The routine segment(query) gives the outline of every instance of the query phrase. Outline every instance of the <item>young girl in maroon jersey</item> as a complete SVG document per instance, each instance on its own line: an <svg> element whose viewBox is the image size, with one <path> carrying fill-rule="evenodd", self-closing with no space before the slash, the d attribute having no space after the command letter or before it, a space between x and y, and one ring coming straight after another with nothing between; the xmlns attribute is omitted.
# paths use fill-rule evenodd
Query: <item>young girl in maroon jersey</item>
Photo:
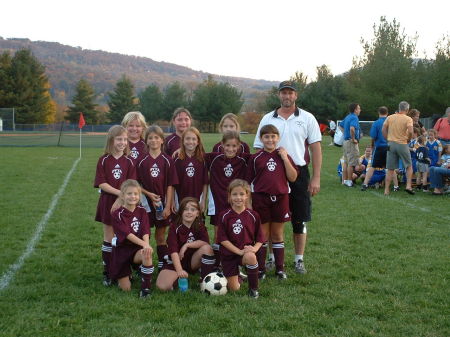
<svg viewBox="0 0 450 337"><path fill-rule="evenodd" d="M248 208L251 199L250 188L246 181L239 179L235 179L230 184L228 188L228 197L231 208L222 212L219 216L220 222L218 230L218 240L221 245L221 261L224 275L227 277L229 290L236 291L240 289L240 285L238 277L239 273L239 265L246 266L247 270L249 286L249 296L255 298L259 297L258 288L258 259L257 257L260 253L260 249L265 239L260 226L261 224L259 216L256 212Z"/></svg>
<svg viewBox="0 0 450 337"><path fill-rule="evenodd" d="M154 269L152 263L152 249L149 243L150 231L150 227L146 210L139 205L141 192L141 187L137 181L129 179L121 185L120 196L123 206L113 212L112 216L115 235L115 239L113 244L111 264L111 278L118 280L118 284L121 289L125 291L131 291L131 286L130 277L132 264L140 264L141 280L141 289L139 295L141 297L146 297L150 294L151 280L152 274Z"/></svg>
<svg viewBox="0 0 450 337"><path fill-rule="evenodd" d="M273 125L269 124L264 126L260 130L260 138L263 144L264 148L251 156L248 164L247 179L251 184L253 205L253 209L260 215L261 219L263 232L266 240L270 239L272 245L275 262L276 274L279 280L283 280L287 278L284 268L284 223L290 220L289 198L288 194L290 191L288 181L292 182L296 180L298 172L296 167L293 161L284 148L277 148L279 137L279 130ZM262 249L259 262L260 274L261 279L265 277L265 258L267 247L266 243Z"/></svg>
<svg viewBox="0 0 450 337"><path fill-rule="evenodd" d="M178 211L175 216L175 220L170 226L167 242L170 255L170 260L166 261L161 272L159 273L156 284L158 288L164 291L172 290L175 282L179 278L187 278L189 274L193 274L201 267L201 279L213 271L215 261L211 246L209 244L209 239L207 230L201 220L200 207L198 200L196 198L188 197L182 200Z"/></svg>
<svg viewBox="0 0 450 337"><path fill-rule="evenodd" d="M128 143L130 150L129 157L133 160L133 164L137 165L137 164L144 156L147 151L146 145L143 139L144 130L146 129L147 125L144 117L141 112L137 111L129 112L124 116L121 124L127 131Z"/></svg>
<svg viewBox="0 0 450 337"><path fill-rule="evenodd" d="M171 213L172 205L174 194L174 185L178 184L178 179L173 160L170 156L162 153L162 147L164 140L164 135L162 129L156 125L151 125L145 132L144 140L148 148L148 154L138 163L137 168L138 181L141 183L143 192L147 197L149 206L151 210L149 214L151 225L155 227L155 239L157 247L158 263L158 268L161 269L163 264L164 258L167 254L167 247L165 235L167 226L169 225L168 218ZM162 214L161 219L157 219L156 214L156 206L160 201L164 208Z"/></svg>
<svg viewBox="0 0 450 337"><path fill-rule="evenodd" d="M244 179L246 174L247 165L247 161L250 155L247 153L238 154L241 144L239 133L235 131L226 131L223 136L221 141L222 153L214 152L205 154L205 158L208 170L210 174L210 180L208 198L208 215L210 215L210 222L214 227L214 242L212 246L216 257L216 265L220 262L219 250L220 245L216 240L217 236L218 216L222 211L229 208L227 189L231 181L235 179Z"/></svg>
<svg viewBox="0 0 450 337"><path fill-rule="evenodd" d="M194 127L189 127L182 133L180 151L177 158L175 160L175 169L176 167L179 182L175 187L175 201L173 209L174 213L176 211L179 201L187 197L193 197L198 199L200 203L201 214L205 211L206 205L206 197L208 182L208 173L204 158L204 149L200 135L200 132Z"/></svg>
<svg viewBox="0 0 450 337"><path fill-rule="evenodd" d="M100 195L95 220L103 223L103 233L102 256L104 268L103 275L103 285L108 286L112 283L109 274L109 265L112 251L111 242L114 235L114 231L112 226L111 209L112 206L120 194L120 187L123 182L128 179L136 179L136 171L132 161L127 155L129 152L126 129L116 124L109 129L104 154L98 160L94 185L95 188L100 188Z"/></svg>
<svg viewBox="0 0 450 337"><path fill-rule="evenodd" d="M180 148L181 142L180 144L181 137L184 131L191 126L193 120L190 112L185 108L180 107L175 110L172 117L171 121L175 129L175 133L172 134L165 138L164 145L164 151L167 155L171 156Z"/></svg>
<svg viewBox="0 0 450 337"><path fill-rule="evenodd" d="M226 113L222 118L219 123L218 129L220 133L224 134L229 131L234 131L240 134L241 129L236 115L232 113ZM241 141L239 145L237 153L239 154L244 153L250 153L250 149L247 143ZM212 152L224 152L223 141L218 143L213 147Z"/></svg>

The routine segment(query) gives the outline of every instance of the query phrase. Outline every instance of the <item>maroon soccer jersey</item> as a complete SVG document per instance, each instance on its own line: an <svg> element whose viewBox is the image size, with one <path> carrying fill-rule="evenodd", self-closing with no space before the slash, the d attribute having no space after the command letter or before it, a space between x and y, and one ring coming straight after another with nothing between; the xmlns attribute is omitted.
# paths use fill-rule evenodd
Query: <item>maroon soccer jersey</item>
<svg viewBox="0 0 450 337"><path fill-rule="evenodd" d="M138 163L137 168L138 181L142 184L143 188L160 196L165 205L167 201L165 200L167 189L170 186L178 185L178 179L176 170L174 164L173 159L167 155L162 153L154 159L149 153Z"/></svg>
<svg viewBox="0 0 450 337"><path fill-rule="evenodd" d="M251 185L252 192L266 193L272 195L286 194L290 192L284 163L276 150L272 152L268 152L264 150L261 150L251 156L248 165L247 176L247 180ZM296 168L295 164L290 156L288 157L292 165Z"/></svg>
<svg viewBox="0 0 450 337"><path fill-rule="evenodd" d="M247 167L247 162L250 155L245 153L228 159L223 153L207 153L205 157L207 167L210 174L210 189L208 211L208 215L216 215L225 209L229 208L227 190L231 181L235 179L245 179Z"/></svg>
<svg viewBox="0 0 450 337"><path fill-rule="evenodd" d="M122 156L117 159L113 156L108 154L100 157L97 166L94 187L98 188L100 184L107 183L114 188L120 189L121 184L128 179L136 179L136 170L131 159L126 156ZM97 207L97 211L95 220L108 225L112 225L112 220L110 211L113 204L117 198L117 196L106 192L102 190Z"/></svg>
<svg viewBox="0 0 450 337"><path fill-rule="evenodd" d="M133 212L132 212L125 208L121 207L115 211L114 211L112 215L114 232L117 238L116 246L123 245L136 245L126 238L129 234L133 234L140 239L143 239L143 236L147 234L150 236L150 227L146 210L142 206L137 206Z"/></svg>
<svg viewBox="0 0 450 337"><path fill-rule="evenodd" d="M129 140L128 139L128 143L130 150L129 158L132 160L134 165L137 166L138 163L143 159L145 155L148 151L147 147L145 143L141 138L138 142L134 143L133 143Z"/></svg>
<svg viewBox="0 0 450 337"><path fill-rule="evenodd" d="M168 250L170 254L179 252L184 244L189 242L193 242L199 240L209 243L209 238L208 233L206 228L203 224L199 226L197 231L184 225L185 224L178 225L171 223L167 239Z"/></svg>
<svg viewBox="0 0 450 337"><path fill-rule="evenodd" d="M250 149L247 143L243 142L242 141L240 145L238 148L237 154L245 153L250 154ZM219 152L223 153L224 151L223 144L220 142L213 146L212 152Z"/></svg>
<svg viewBox="0 0 450 337"><path fill-rule="evenodd" d="M205 162L201 162L194 157L190 157L186 156L184 160L179 159L181 158L176 158L175 163L178 179L179 183L175 186L178 202L180 203L183 198L188 197L194 197L200 200L203 190L203 186L208 184L208 174Z"/></svg>
<svg viewBox="0 0 450 337"><path fill-rule="evenodd" d="M164 151L167 155L172 156L173 153L180 148L180 144L181 138L175 133L174 133L169 136L165 138L164 143L164 147L163 145Z"/></svg>
<svg viewBox="0 0 450 337"><path fill-rule="evenodd" d="M238 248L242 250L245 245L253 245L258 242L264 243L266 241L262 232L259 215L254 211L246 208L242 213L238 214L231 208L224 211L219 215L219 224L217 236L218 236L218 242L229 241ZM220 249L222 254L227 255L236 255L221 245Z"/></svg>

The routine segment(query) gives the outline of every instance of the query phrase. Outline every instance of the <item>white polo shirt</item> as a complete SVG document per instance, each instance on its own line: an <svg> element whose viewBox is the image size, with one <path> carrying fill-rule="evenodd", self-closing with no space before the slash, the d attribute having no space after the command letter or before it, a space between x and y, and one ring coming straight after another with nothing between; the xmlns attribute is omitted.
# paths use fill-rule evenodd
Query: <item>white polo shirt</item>
<svg viewBox="0 0 450 337"><path fill-rule="evenodd" d="M254 142L254 148L264 148L259 136L261 127L265 125L272 124L279 130L280 136L278 147L284 147L288 153L292 158L296 165L303 166L309 164L309 158L308 145L321 141L322 137L318 123L315 117L310 113L304 110L297 108L297 111L286 119L278 115L277 110L267 113L262 119L259 125L257 133Z"/></svg>

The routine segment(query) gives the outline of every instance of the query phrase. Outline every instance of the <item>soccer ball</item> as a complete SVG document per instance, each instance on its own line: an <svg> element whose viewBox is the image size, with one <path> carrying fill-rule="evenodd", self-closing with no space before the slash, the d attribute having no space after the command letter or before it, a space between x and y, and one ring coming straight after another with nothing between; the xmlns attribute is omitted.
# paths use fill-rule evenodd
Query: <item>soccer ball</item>
<svg viewBox="0 0 450 337"><path fill-rule="evenodd" d="M225 295L227 292L227 280L225 276L221 273L219 272L213 272L209 274L208 274L203 280L200 286L202 292L204 292L210 295Z"/></svg>

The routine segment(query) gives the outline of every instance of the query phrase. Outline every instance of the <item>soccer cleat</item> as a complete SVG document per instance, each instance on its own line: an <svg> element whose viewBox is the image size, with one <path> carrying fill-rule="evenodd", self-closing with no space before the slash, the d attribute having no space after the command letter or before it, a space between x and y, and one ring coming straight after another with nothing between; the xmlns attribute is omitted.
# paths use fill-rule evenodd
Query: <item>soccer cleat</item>
<svg viewBox="0 0 450 337"><path fill-rule="evenodd" d="M248 296L255 299L259 298L259 294L258 290L254 289L249 289L248 294Z"/></svg>
<svg viewBox="0 0 450 337"><path fill-rule="evenodd" d="M306 274L306 272L307 272L305 268L304 263L302 260L298 260L298 261L294 263L295 272L301 274Z"/></svg>
<svg viewBox="0 0 450 337"><path fill-rule="evenodd" d="M150 296L151 294L151 290L147 288L143 289L141 289L139 293L139 298L146 298Z"/></svg>
<svg viewBox="0 0 450 337"><path fill-rule="evenodd" d="M275 263L274 259L269 258L266 263L265 266L265 267L267 271L271 271L275 269Z"/></svg>
<svg viewBox="0 0 450 337"><path fill-rule="evenodd" d="M263 271L259 271L258 274L258 279L260 280L264 280L266 277L266 273Z"/></svg>
<svg viewBox="0 0 450 337"><path fill-rule="evenodd" d="M276 275L278 280L283 281L287 279L287 274L283 271L280 271L276 272Z"/></svg>
<svg viewBox="0 0 450 337"><path fill-rule="evenodd" d="M396 192L400 191L400 186L394 186L393 191Z"/></svg>
<svg viewBox="0 0 450 337"><path fill-rule="evenodd" d="M112 280L106 275L104 275L103 278L103 282L102 282L105 287L108 287L112 285Z"/></svg>
<svg viewBox="0 0 450 337"><path fill-rule="evenodd" d="M362 184L361 187L361 191L366 191L368 187L368 185L366 184Z"/></svg>

